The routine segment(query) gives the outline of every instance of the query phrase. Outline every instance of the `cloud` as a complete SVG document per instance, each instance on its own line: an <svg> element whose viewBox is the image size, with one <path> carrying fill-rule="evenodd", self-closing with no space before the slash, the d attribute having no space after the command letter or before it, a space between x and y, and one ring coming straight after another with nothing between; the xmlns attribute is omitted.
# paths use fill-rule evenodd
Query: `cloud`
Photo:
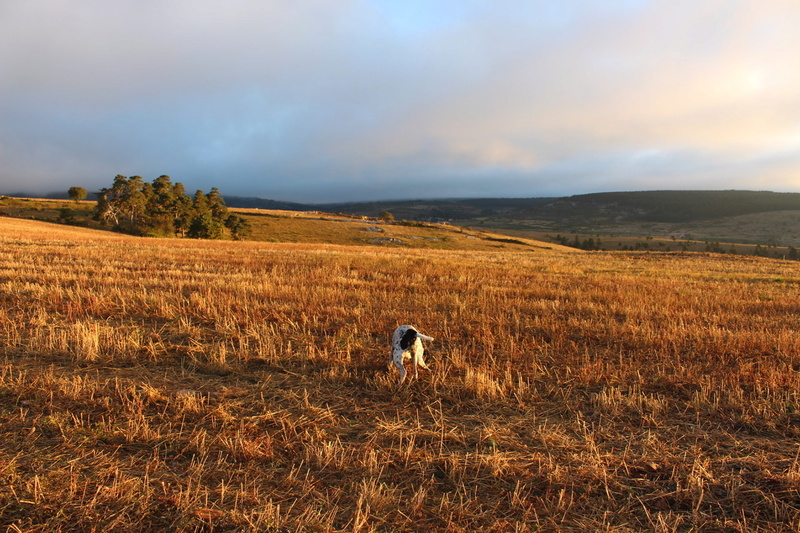
<svg viewBox="0 0 800 533"><path fill-rule="evenodd" d="M219 187L226 193L315 201L421 196L524 196L632 188L731 187L800 190L800 99L800 73L793 64L800 55L800 5L788 0L755 1L621 0L600 3L527 1L391 2L387 0L197 1L12 0L0 5L0 187L7 190L62 188L74 185L106 186L117 172L152 177L165 173L193 188Z"/></svg>

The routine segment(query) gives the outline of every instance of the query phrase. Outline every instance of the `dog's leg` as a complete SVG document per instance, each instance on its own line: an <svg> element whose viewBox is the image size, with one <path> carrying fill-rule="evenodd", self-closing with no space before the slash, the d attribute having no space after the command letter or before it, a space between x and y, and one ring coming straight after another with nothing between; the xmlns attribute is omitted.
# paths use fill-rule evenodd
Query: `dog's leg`
<svg viewBox="0 0 800 533"><path fill-rule="evenodd" d="M432 371L431 370L427 365L424 360L422 354L420 354L420 356L418 360L419 364L420 367L428 371Z"/></svg>
<svg viewBox="0 0 800 533"><path fill-rule="evenodd" d="M415 378L418 378L418 367L421 367L426 370L430 370L424 361L423 356L424 352L424 348L421 341L418 338L413 348L413 352L414 372Z"/></svg>
<svg viewBox="0 0 800 533"><path fill-rule="evenodd" d="M396 349L393 352L393 362L397 367L400 373L399 381L398 384L401 385L404 381L406 377L407 372L403 363L403 351Z"/></svg>

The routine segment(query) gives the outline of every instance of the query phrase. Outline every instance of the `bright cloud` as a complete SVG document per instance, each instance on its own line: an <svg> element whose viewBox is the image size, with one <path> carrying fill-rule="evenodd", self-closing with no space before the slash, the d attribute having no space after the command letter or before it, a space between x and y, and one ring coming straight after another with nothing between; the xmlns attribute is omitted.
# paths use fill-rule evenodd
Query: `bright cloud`
<svg viewBox="0 0 800 533"><path fill-rule="evenodd" d="M69 186L104 187L117 173L154 177L165 173L193 188L220 187L224 193L304 201L325 201L428 196L531 196L628 189L702 188L800 189L800 73L795 64L800 54L800 4L791 0L706 1L670 0L460 2L365 0L283 2L275 0L188 1L10 0L0 10L0 192L66 190Z"/></svg>

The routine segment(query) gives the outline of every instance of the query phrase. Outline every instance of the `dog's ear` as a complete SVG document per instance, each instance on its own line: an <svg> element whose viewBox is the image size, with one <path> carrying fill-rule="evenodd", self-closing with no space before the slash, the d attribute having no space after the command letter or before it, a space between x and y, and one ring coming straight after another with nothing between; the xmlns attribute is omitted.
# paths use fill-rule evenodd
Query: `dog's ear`
<svg viewBox="0 0 800 533"><path fill-rule="evenodd" d="M408 329L402 337L400 341L400 345L403 350L408 349L413 343L417 336L417 331L412 328L408 328Z"/></svg>

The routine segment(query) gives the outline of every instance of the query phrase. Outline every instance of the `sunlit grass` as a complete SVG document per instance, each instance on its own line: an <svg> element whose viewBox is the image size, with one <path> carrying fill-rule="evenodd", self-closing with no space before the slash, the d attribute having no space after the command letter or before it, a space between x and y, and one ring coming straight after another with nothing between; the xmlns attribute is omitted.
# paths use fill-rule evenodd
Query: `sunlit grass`
<svg viewBox="0 0 800 533"><path fill-rule="evenodd" d="M439 251L396 248L143 239L0 218L0 523L11 530L125 530L476 531L795 531L800 525L798 442L800 435L800 265L795 262L696 254ZM388 368L388 335L400 323L414 323L437 340L426 345L431 371L397 389L396 370Z"/></svg>
<svg viewBox="0 0 800 533"><path fill-rule="evenodd" d="M240 208L234 208L229 211L246 219L252 229L245 240L280 243L329 244L402 248L452 250L509 251L565 250L564 246L522 237L511 237L486 231L470 230L444 223L430 223L403 221L387 221L380 219L324 213ZM63 210L67 210L70 224L86 228L103 229L110 233L114 228L91 219L96 202L85 201L77 202L66 200L25 199L0 197L0 216L55 222L65 222Z"/></svg>

